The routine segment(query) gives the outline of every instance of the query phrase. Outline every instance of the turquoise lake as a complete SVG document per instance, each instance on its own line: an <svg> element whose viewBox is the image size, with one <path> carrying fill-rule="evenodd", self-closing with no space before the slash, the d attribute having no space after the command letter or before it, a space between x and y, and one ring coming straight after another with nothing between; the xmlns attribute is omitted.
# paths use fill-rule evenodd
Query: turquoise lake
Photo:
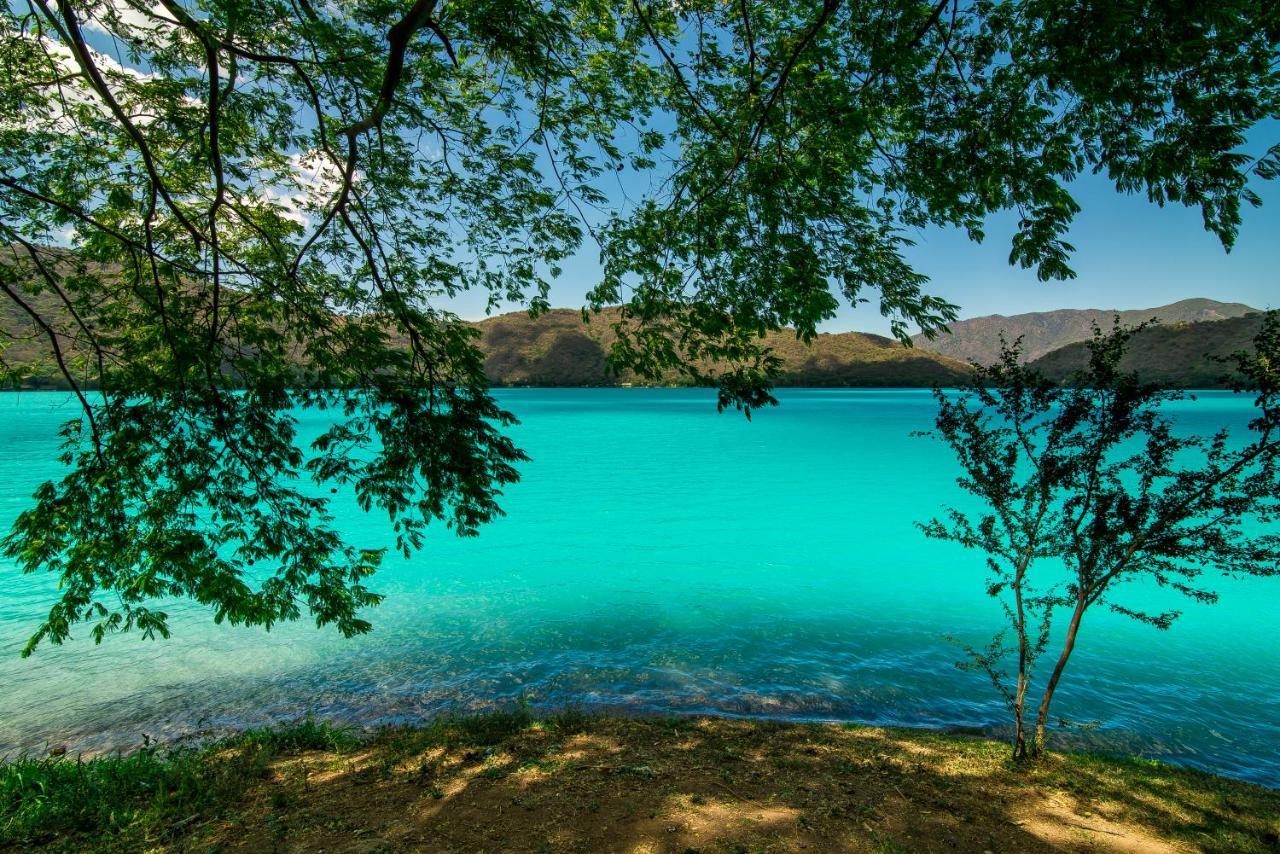
<svg viewBox="0 0 1280 854"><path fill-rule="evenodd" d="M953 667L961 652L946 636L982 645L1002 623L997 605L985 595L982 558L955 546L926 540L912 524L962 501L948 449L910 433L930 427L935 405L927 392L912 390L783 390L780 405L747 421L736 413L717 414L710 390L530 389L498 392L502 402L523 420L513 433L532 458L503 501L508 515L471 540L459 540L441 526L412 560L390 557L372 586L387 595L370 636L349 640L302 622L272 630L217 627L199 608L172 607L174 636L154 643L124 634L95 647L84 632L62 648L45 646L24 662L17 653L52 596L52 578L21 575L0 558L0 756L65 743L71 750L99 751L298 718L307 713L360 726L417 720L440 713L513 704L658 713L705 713L993 730L1005 724L1005 710L984 678ZM1280 775L1280 578L1217 582L1221 603L1207 607L1159 592L1137 591L1144 601L1178 602L1185 615L1166 633L1099 610L1088 617L1056 703L1056 716L1097 725L1068 737L1069 743L1139 753L1277 786ZM0 393L0 526L5 530L39 483L58 474L56 429L77 411L67 395ZM1178 423L1196 431L1245 427L1251 403L1223 392L1176 406ZM384 518L338 507L349 540L364 547L388 544Z"/></svg>

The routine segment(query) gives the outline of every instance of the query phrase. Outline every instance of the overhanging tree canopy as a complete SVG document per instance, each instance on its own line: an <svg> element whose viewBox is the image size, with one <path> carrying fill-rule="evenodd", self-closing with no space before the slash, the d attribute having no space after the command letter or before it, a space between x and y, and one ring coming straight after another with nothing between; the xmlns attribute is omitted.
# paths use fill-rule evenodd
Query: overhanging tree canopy
<svg viewBox="0 0 1280 854"><path fill-rule="evenodd" d="M1201 208L1206 226L1230 246L1252 181L1280 174L1280 147L1245 153L1249 128L1280 115L1280 10L1271 2L839 2L419 0L412 2L17 0L6 5L0 28L0 292L20 309L84 404L84 417L68 428L67 478L43 486L4 544L23 569L58 572L64 591L27 649L91 620L96 635L129 627L165 634L166 618L147 603L182 595L211 605L218 619L265 625L306 612L348 634L369 629L357 611L378 598L365 586L381 552L343 542L327 513L329 490L345 485L389 516L399 549L413 551L433 518L469 535L492 516L522 454L501 432L512 419L489 398L471 333L438 302L467 288L541 308L560 263L587 239L598 242L603 273L588 306L625 305L612 361L651 377L674 367L719 385L721 405L762 406L775 362L758 342L761 332L790 325L807 338L839 303L875 297L902 337L910 322L932 332L955 315L902 256L911 233L926 225L955 226L980 239L987 214L1013 208L1020 216L1009 259L1052 279L1071 275L1065 232L1078 207L1066 187L1081 172L1102 171L1123 191ZM325 407L333 426L304 447L291 410Z"/></svg>

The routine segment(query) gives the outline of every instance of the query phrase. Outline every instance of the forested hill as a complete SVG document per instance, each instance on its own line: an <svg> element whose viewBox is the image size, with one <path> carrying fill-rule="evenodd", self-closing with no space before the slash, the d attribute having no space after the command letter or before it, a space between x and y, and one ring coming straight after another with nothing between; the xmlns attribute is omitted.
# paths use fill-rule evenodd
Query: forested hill
<svg viewBox="0 0 1280 854"><path fill-rule="evenodd" d="M1010 341L1022 336L1025 359L1034 360L1058 348L1090 339L1094 323L1108 329L1118 314L1123 324L1132 325L1155 319L1164 324L1205 322L1240 317L1257 310L1241 303L1226 303L1201 298L1184 300L1158 307L1123 311L1102 309L1068 309L1012 315L990 315L950 323L950 334L943 334L931 342L919 335L913 340L917 347L967 362L971 360L985 365L996 361L999 354L999 341L1002 333Z"/></svg>
<svg viewBox="0 0 1280 854"><path fill-rule="evenodd" d="M618 309L607 309L584 325L579 310L555 309L535 318L521 311L485 319L475 324L481 335L479 342L486 356L486 372L493 385L574 386L601 386L642 383L631 374L615 375L606 369L605 356L615 336L610 325L618 319ZM770 335L766 341L786 362L779 386L951 386L962 382L969 372L967 364L933 353L910 348L883 336L851 332L819 335L808 347L789 332ZM22 388L66 388L66 384L48 353L42 334L25 313L9 299L0 299L0 360L22 374ZM60 317L60 310L51 294L27 295L33 307L45 317ZM64 350L71 362L78 356L74 342L63 339ZM673 375L665 380L674 384L680 380Z"/></svg>
<svg viewBox="0 0 1280 854"><path fill-rule="evenodd" d="M594 386L640 383L631 373L615 376L606 369L606 354L615 337L610 325L618 319L618 309L608 309L583 324L580 311L556 308L534 319L522 311L479 321L482 348L486 354L486 373L495 385ZM970 371L966 364L943 356L906 347L893 339L857 332L818 335L809 346L798 340L792 332L770 334L765 341L785 362L779 386L950 386L963 381ZM676 383L674 375L665 380Z"/></svg>
<svg viewBox="0 0 1280 854"><path fill-rule="evenodd" d="M1162 323L1143 330L1135 335L1121 364L1123 369L1135 371L1143 380L1174 388L1220 388L1230 367L1215 360L1242 350L1253 351L1253 339L1261 326L1262 316L1259 312L1240 317L1197 323ZM1080 342L1060 348L1033 361L1032 365L1054 380L1061 381L1069 378L1073 372L1084 367L1088 357L1087 344Z"/></svg>

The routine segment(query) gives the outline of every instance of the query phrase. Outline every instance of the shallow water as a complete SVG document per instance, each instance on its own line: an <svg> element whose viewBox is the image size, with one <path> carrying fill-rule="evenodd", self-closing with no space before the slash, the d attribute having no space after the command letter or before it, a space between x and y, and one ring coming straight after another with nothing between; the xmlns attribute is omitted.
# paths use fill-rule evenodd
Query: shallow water
<svg viewBox="0 0 1280 854"><path fill-rule="evenodd" d="M523 421L514 434L533 459L503 501L508 515L468 541L438 529L423 552L408 561L390 556L373 585L388 598L373 614L375 633L352 641L301 623L271 631L218 627L197 609L179 609L170 641L147 642L134 635L109 638L97 648L84 637L21 662L17 653L51 596L51 579L21 575L0 560L0 755L62 743L74 749L100 750L299 717L307 712L357 724L397 722L524 699L538 706L847 720L919 726L999 727L1004 709L983 677L954 669L960 650L943 636L983 644L1001 620L995 605L984 595L981 557L922 537L912 523L963 499L954 483L955 467L944 446L908 434L929 427L935 407L927 392L911 390L784 390L781 405L748 422L735 413L716 414L712 393L704 390L502 390L500 397ZM1074 740L1189 764L1280 786L1280 579L1220 582L1221 604L1180 603L1185 616L1165 633L1102 612L1089 615L1057 701L1058 715L1098 726ZM76 411L62 394L0 394L0 526L6 527L41 481L58 475L56 428ZM1179 422L1197 430L1244 426L1250 403L1221 392L1178 406ZM359 546L387 543L383 519L348 507L341 514L346 532Z"/></svg>

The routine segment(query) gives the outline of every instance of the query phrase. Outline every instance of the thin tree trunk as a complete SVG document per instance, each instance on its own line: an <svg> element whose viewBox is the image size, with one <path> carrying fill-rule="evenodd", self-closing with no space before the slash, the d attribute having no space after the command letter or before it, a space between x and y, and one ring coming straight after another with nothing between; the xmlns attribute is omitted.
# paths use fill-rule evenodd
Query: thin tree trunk
<svg viewBox="0 0 1280 854"><path fill-rule="evenodd" d="M1013 757L1014 761L1026 761L1029 757L1025 728L1025 698L1029 688L1031 657L1027 633L1024 588L1025 579L1035 555L1035 545L1040 527L1048 508L1046 494L1042 489L1038 513L1027 535L1026 544L1020 555L1012 585L1016 606L1016 626L1018 637L1018 678L1013 707L1015 726Z"/></svg>
<svg viewBox="0 0 1280 854"><path fill-rule="evenodd" d="M1031 749L1032 758L1042 754L1045 746L1045 733L1050 707L1054 693L1074 647L1082 617L1086 607L1086 600L1078 597L1068 628L1063 648L1043 693L1037 716L1035 734Z"/></svg>
<svg viewBox="0 0 1280 854"><path fill-rule="evenodd" d="M1014 708L1015 729L1012 759L1018 763L1026 760L1030 757L1026 740L1024 721L1024 700L1026 685L1024 677L1020 676Z"/></svg>
<svg viewBox="0 0 1280 854"><path fill-rule="evenodd" d="M1020 577L1014 587L1016 604L1019 651L1018 658L1018 680L1014 704L1015 729L1013 755L1014 761L1025 761L1028 757L1024 721L1025 697L1028 686L1028 675L1027 671L1028 649L1024 607Z"/></svg>

